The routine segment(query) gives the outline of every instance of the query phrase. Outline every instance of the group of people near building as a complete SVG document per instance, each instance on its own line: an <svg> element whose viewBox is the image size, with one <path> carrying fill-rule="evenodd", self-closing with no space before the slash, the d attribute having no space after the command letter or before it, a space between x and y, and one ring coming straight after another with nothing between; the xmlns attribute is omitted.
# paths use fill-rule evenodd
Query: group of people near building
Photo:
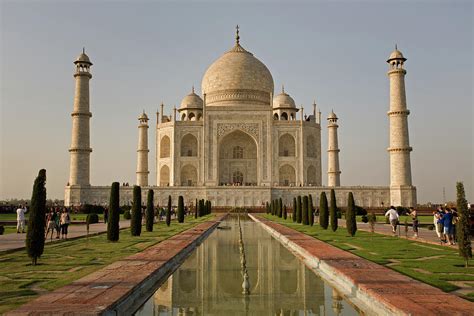
<svg viewBox="0 0 474 316"><path fill-rule="evenodd" d="M456 209L447 207L440 207L435 211L433 213L433 223L435 227L436 233L441 243L452 245L456 244L456 228L458 221L458 214Z"/></svg>
<svg viewBox="0 0 474 316"><path fill-rule="evenodd" d="M67 208L51 207L49 211L46 215L45 239L47 239L49 233L51 233L50 235L51 241L55 232L56 232L56 239L67 239L68 231L68 227L71 222L69 211Z"/></svg>

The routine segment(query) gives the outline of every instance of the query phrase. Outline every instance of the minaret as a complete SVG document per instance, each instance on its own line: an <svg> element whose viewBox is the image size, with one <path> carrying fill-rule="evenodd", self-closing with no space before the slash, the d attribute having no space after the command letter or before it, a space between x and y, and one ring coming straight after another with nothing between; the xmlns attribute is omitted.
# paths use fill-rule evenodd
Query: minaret
<svg viewBox="0 0 474 316"><path fill-rule="evenodd" d="M149 151L148 146L148 118L145 112L143 111L142 115L138 118L139 122L138 129L139 133L138 142L137 157L137 161L136 182L138 186L148 186L148 176L149 172L148 167L148 155Z"/></svg>
<svg viewBox="0 0 474 316"><path fill-rule="evenodd" d="M72 135L71 146L69 150L70 154L70 170L69 185L73 186L77 185L82 186L90 186L90 154L92 150L90 147L90 119L93 115L90 111L89 92L89 81L92 77L90 70L91 63L89 58L85 53L85 49L74 62L76 67L74 77L76 81L75 86L74 108L72 114Z"/></svg>
<svg viewBox="0 0 474 316"><path fill-rule="evenodd" d="M328 179L328 186L332 187L336 187L340 186L340 176L341 172L339 168L339 158L338 137L337 132L338 126L337 121L338 119L335 113L332 110L328 118Z"/></svg>
<svg viewBox="0 0 474 316"><path fill-rule="evenodd" d="M387 62L389 66L388 74L390 82L390 109L388 113L390 124L390 138L388 151L390 155L390 180L391 204L395 206L412 206L413 200L410 203L404 195L405 191L412 186L410 155L412 149L409 144L408 119L409 111L406 104L405 81L406 70L404 68L404 62L407 60L395 45L395 49L391 54Z"/></svg>

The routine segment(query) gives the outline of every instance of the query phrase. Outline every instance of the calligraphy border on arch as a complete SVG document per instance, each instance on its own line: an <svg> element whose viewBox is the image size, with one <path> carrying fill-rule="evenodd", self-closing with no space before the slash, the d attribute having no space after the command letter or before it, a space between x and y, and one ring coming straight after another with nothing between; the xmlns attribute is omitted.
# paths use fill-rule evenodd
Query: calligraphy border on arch
<svg viewBox="0 0 474 316"><path fill-rule="evenodd" d="M259 127L258 123L218 123L217 126L217 136L220 138L225 135L235 130L241 130L253 136L258 140L259 138Z"/></svg>

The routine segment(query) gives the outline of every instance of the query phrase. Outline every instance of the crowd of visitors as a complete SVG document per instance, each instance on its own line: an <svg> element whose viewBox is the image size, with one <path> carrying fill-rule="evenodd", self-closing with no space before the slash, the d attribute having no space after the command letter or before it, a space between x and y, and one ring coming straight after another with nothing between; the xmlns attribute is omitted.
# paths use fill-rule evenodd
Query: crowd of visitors
<svg viewBox="0 0 474 316"><path fill-rule="evenodd" d="M52 207L46 215L45 239L47 239L49 232L51 241L56 233L56 239L67 239L68 231L68 227L71 221L68 208Z"/></svg>

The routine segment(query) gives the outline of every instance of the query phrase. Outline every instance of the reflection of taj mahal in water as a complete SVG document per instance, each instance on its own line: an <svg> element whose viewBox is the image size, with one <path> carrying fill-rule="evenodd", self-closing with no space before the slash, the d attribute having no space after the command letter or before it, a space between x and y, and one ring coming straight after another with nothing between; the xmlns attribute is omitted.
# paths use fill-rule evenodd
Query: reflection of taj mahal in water
<svg viewBox="0 0 474 316"><path fill-rule="evenodd" d="M239 239L237 222L225 221L226 225L230 225L232 230L217 230L212 233L153 295L150 299L138 312L137 316L146 315L299 315L304 311L309 315L338 315L354 309L337 291L333 289L308 268L278 241L249 219L247 224L242 224L250 287L249 301L245 301L242 289L241 260L239 260Z"/></svg>
<svg viewBox="0 0 474 316"><path fill-rule="evenodd" d="M404 81L405 71L403 66L406 59L397 49L389 57L390 99L390 186L359 186L349 187L340 185L340 176L338 136L338 118L332 111L328 117L328 150L327 187L322 187L321 144L321 113L314 104L311 112L305 114L303 107L298 108L292 97L283 90L274 96L274 83L271 73L263 63L240 45L238 28L235 45L214 62L205 72L201 86L202 98L193 90L182 101L180 107L165 116L163 103L156 115L155 137L156 153L155 166L157 182L155 186L150 186L149 177L148 116L144 113L139 117L136 184L154 189L157 203L164 204L169 194L175 199L182 194L188 201L204 197L218 206L257 206L276 197L282 197L285 203L290 203L295 195L312 194L317 204L320 192L335 188L339 204L345 204L348 192L352 191L358 205L364 206L399 205L409 206L416 203L416 191L411 181L410 151ZM106 186L90 186L90 140L89 123L91 115L89 101L89 81L92 77L90 70L92 63L84 52L76 59L76 89L74 102L70 170L70 177L65 193L65 205L76 205L80 203L107 203L110 189ZM131 200L131 187L121 187L122 204Z"/></svg>

